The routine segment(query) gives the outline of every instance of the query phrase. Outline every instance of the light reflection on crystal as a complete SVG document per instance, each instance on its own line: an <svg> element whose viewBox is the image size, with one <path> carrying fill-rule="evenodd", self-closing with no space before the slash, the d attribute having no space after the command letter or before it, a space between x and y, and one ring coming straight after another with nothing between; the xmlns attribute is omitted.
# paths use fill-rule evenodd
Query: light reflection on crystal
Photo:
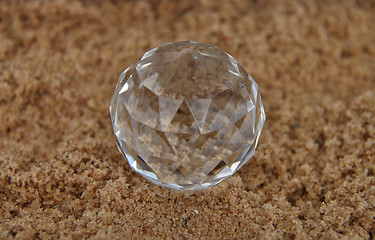
<svg viewBox="0 0 375 240"><path fill-rule="evenodd" d="M119 149L134 170L149 180L161 186L184 190L199 189L211 186L234 174L254 153L265 118L265 114L259 93L257 84L243 69L234 58L215 46L193 42L182 42L162 45L145 53L139 63L131 66L121 74L110 107L110 111L114 132L117 139Z"/></svg>

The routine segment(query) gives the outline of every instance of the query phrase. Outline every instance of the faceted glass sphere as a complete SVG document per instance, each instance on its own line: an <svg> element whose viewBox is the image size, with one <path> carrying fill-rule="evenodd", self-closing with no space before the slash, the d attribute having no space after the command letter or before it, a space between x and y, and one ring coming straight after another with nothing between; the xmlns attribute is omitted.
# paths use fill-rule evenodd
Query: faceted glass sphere
<svg viewBox="0 0 375 240"><path fill-rule="evenodd" d="M113 128L117 141L119 149L132 168L147 179L161 186L186 190L200 189L214 185L233 174L246 162L251 158L256 148L259 136L265 120L265 115L257 84L232 56L215 46L190 41L165 44L146 52L138 62L132 65L121 74L110 106L110 112Z"/></svg>

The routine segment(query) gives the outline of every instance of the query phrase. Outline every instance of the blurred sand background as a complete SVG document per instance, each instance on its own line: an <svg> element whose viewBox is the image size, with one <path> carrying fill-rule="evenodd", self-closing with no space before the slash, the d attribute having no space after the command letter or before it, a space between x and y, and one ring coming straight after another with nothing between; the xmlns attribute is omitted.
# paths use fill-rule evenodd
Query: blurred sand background
<svg viewBox="0 0 375 240"><path fill-rule="evenodd" d="M250 239L375 239L375 1L283 1L271 0L243 1L239 0L223 1L206 0L193 1L0 1L0 239ZM166 42L192 40L216 45L234 56L259 84L267 117L258 148L253 158L233 177L208 190L187 193L163 189L148 182L133 172L116 148L108 108L119 75L129 65L137 60L143 52Z"/></svg>

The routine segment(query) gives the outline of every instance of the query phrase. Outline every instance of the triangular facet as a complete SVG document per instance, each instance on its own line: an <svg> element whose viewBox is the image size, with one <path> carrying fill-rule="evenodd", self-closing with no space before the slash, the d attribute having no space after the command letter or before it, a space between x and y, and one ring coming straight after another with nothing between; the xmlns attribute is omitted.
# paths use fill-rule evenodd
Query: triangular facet
<svg viewBox="0 0 375 240"><path fill-rule="evenodd" d="M255 109L254 109L248 113L242 118L238 120L238 121L234 123L234 126L239 129L239 131L244 138L245 139L246 139L248 144L251 144L254 137L254 133L255 127L254 129L255 119Z"/></svg>
<svg viewBox="0 0 375 240"><path fill-rule="evenodd" d="M232 136L228 139L227 143L227 147L232 153L237 151L241 149L247 145L248 144L245 139L241 134L237 128L235 126L234 128L234 132Z"/></svg>
<svg viewBox="0 0 375 240"><path fill-rule="evenodd" d="M161 129L165 131L168 127L170 123L180 106L182 102L182 100L174 99L162 96L158 96L159 102L159 108Z"/></svg>
<svg viewBox="0 0 375 240"><path fill-rule="evenodd" d="M119 92L119 96L120 95L124 93L133 87L133 83L132 76L129 77L129 78L122 87Z"/></svg>
<svg viewBox="0 0 375 240"><path fill-rule="evenodd" d="M240 119L241 118L248 112L248 108L251 107L251 103L243 97L237 93L231 90L227 90L215 95L215 96L212 101L213 101L218 108L226 115L229 120L233 123ZM249 104L246 103L249 102Z"/></svg>
<svg viewBox="0 0 375 240"><path fill-rule="evenodd" d="M173 153L174 155L175 153L174 151L173 148L168 140L168 139L165 134L165 133L161 131L155 130L156 133L167 147L169 148L169 152Z"/></svg>
<svg viewBox="0 0 375 240"><path fill-rule="evenodd" d="M150 90L152 91L155 85L155 83L157 79L159 74L156 72L154 73L150 76L145 79L140 83L139 87L140 89L143 85L144 86Z"/></svg>
<svg viewBox="0 0 375 240"><path fill-rule="evenodd" d="M153 93L153 92L146 88L143 88L138 91L144 93L137 97L137 102L133 103L131 103L128 99L127 103L131 106L126 106L127 108L132 107L133 112L129 112L133 118L139 122L151 127L156 128L158 127L160 123L159 112L159 105L158 96Z"/></svg>
<svg viewBox="0 0 375 240"><path fill-rule="evenodd" d="M199 132L198 126L194 126L195 120L186 102L187 101L183 101L174 115L168 126L168 132L180 133L184 134L185 133L192 133Z"/></svg>
<svg viewBox="0 0 375 240"><path fill-rule="evenodd" d="M243 156L243 149L241 149L233 153L229 156L227 157L225 161L228 165L229 167L230 165L234 172L234 170L235 170L237 166L236 163L242 160Z"/></svg>
<svg viewBox="0 0 375 240"><path fill-rule="evenodd" d="M113 124L115 135L121 139L122 139L130 144L134 145L134 139L132 127L131 122L131 118L126 108L121 100L122 99L118 99L116 108L119 109L115 112L115 116Z"/></svg>
<svg viewBox="0 0 375 240"><path fill-rule="evenodd" d="M202 129L202 133L204 134L218 130L229 126L232 124L230 120L223 111L220 110L216 105L216 104L211 101L209 108L205 117L205 120Z"/></svg>
<svg viewBox="0 0 375 240"><path fill-rule="evenodd" d="M189 105L188 105L199 128L201 132L203 132L203 128L205 124L206 117L208 113L211 102L211 99L197 99L195 100L189 101Z"/></svg>
<svg viewBox="0 0 375 240"><path fill-rule="evenodd" d="M225 166L218 172L217 173L214 178L215 179L225 178L230 176L234 173L232 169L233 168L231 168L227 165Z"/></svg>
<svg viewBox="0 0 375 240"><path fill-rule="evenodd" d="M203 149L203 148L208 142L216 137L218 133L218 131L216 131L206 134L196 135L198 136L194 141L191 146L192 148L197 149Z"/></svg>

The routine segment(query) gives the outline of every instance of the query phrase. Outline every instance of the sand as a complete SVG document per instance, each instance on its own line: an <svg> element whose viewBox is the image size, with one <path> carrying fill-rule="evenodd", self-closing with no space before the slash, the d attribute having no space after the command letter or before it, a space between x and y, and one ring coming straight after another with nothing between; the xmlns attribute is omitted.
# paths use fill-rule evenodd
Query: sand
<svg viewBox="0 0 375 240"><path fill-rule="evenodd" d="M0 239L286 239L375 239L375 1L279 1L275 0L241 1L78 1L58 0L54 1L0 1ZM257 150L253 158L234 176L214 187L203 191L183 192L161 188L148 182L132 171L116 147L108 108L119 74L146 51L163 43L184 40L193 40L216 45L233 55L259 84L267 117Z"/></svg>

